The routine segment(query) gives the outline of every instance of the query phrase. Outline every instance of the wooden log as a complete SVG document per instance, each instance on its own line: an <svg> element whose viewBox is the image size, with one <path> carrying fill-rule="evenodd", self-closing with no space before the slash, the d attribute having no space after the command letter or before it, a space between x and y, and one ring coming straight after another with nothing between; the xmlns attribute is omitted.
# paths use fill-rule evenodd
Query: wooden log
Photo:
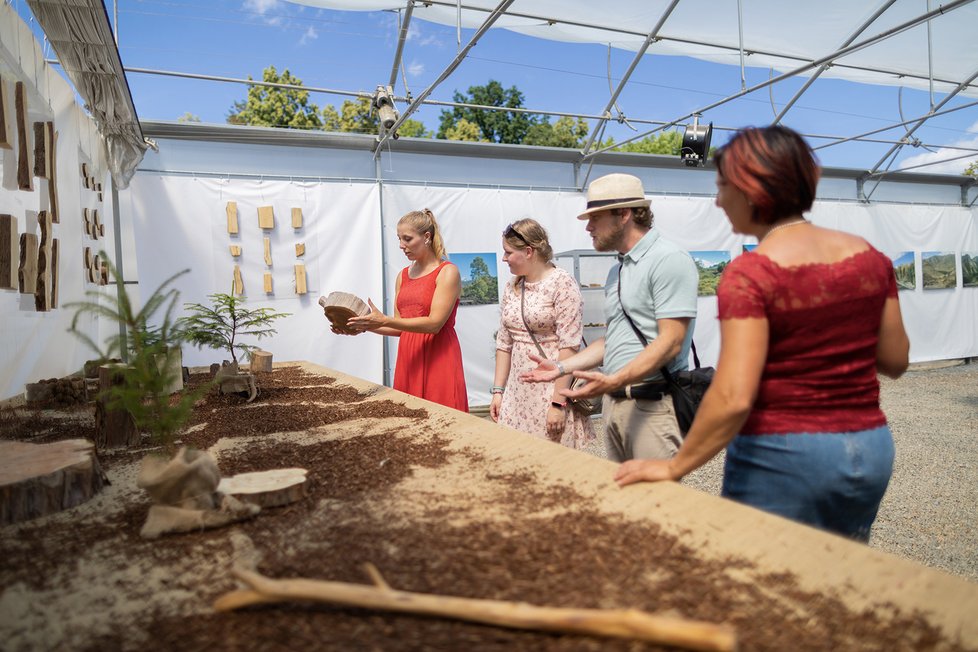
<svg viewBox="0 0 978 652"><path fill-rule="evenodd" d="M50 179L52 162L50 157L51 153L50 133L45 122L39 121L33 123L34 141L34 161L33 172L34 176L46 179Z"/></svg>
<svg viewBox="0 0 978 652"><path fill-rule="evenodd" d="M226 204L227 228L227 233L233 235L239 233L239 229L236 202L230 201Z"/></svg>
<svg viewBox="0 0 978 652"><path fill-rule="evenodd" d="M95 421L95 443L98 450L129 447L140 443L140 434L131 413L124 409L110 406L110 402L106 394L111 388L124 382L124 371L127 365L121 364L107 364L99 367L99 394L96 400Z"/></svg>
<svg viewBox="0 0 978 652"><path fill-rule="evenodd" d="M83 439L70 439L47 444L35 444L13 441L0 441L0 526L47 515L76 506L88 500L100 491L107 482L91 442Z"/></svg>
<svg viewBox="0 0 978 652"><path fill-rule="evenodd" d="M259 228L264 229L274 229L274 212L272 206L258 207Z"/></svg>
<svg viewBox="0 0 978 652"><path fill-rule="evenodd" d="M273 293L273 278L271 273L265 272L263 275L263 289L266 294L270 294Z"/></svg>
<svg viewBox="0 0 978 652"><path fill-rule="evenodd" d="M301 207L294 207L291 209L292 229L298 229L302 228L303 224L303 218L302 211Z"/></svg>
<svg viewBox="0 0 978 652"><path fill-rule="evenodd" d="M296 294L303 295L307 293L307 282L305 268L304 264L299 263L294 266L295 272L295 282Z"/></svg>
<svg viewBox="0 0 978 652"><path fill-rule="evenodd" d="M34 233L23 233L20 237L20 264L18 270L18 288L20 293L25 294L34 294L36 290L37 278L37 256L38 252L37 237Z"/></svg>
<svg viewBox="0 0 978 652"><path fill-rule="evenodd" d="M51 255L50 278L51 282L50 305L51 309L58 309L58 303L59 269L59 238L52 238Z"/></svg>
<svg viewBox="0 0 978 652"><path fill-rule="evenodd" d="M244 289L243 280L240 269L240 265L235 265L233 272L233 289L234 293L241 297L244 293Z"/></svg>
<svg viewBox="0 0 978 652"><path fill-rule="evenodd" d="M256 350L251 353L250 358L251 372L272 372L272 362L273 354L270 352L260 350Z"/></svg>
<svg viewBox="0 0 978 652"><path fill-rule="evenodd" d="M241 246L237 245L229 245L230 254L234 257L240 257L242 250Z"/></svg>
<svg viewBox="0 0 978 652"><path fill-rule="evenodd" d="M307 470L300 468L286 468L240 474L220 480L217 491L264 508L281 506L297 502L305 496Z"/></svg>
<svg viewBox="0 0 978 652"><path fill-rule="evenodd" d="M264 258L266 265L271 266L272 264L270 241L270 237L263 237Z"/></svg>
<svg viewBox="0 0 978 652"><path fill-rule="evenodd" d="M34 294L35 298L35 310L42 312L49 311L51 307L51 253L52 227L50 214L46 211L41 211L38 215L38 221L41 235L37 255L37 281Z"/></svg>
<svg viewBox="0 0 978 652"><path fill-rule="evenodd" d="M57 147L58 133L54 128L54 124L52 120L45 123L48 134L47 141L49 145L49 149L50 167L48 179L48 194L49 204L48 209L52 217L52 222L56 224L60 223L60 217L59 204L57 196Z"/></svg>
<svg viewBox="0 0 978 652"><path fill-rule="evenodd" d="M394 590L370 567L375 586L349 583L301 579L276 580L236 567L232 573L250 586L250 590L233 591L218 598L213 605L216 611L227 611L255 604L295 601L325 602L355 607L450 618L514 629L537 630L642 640L662 645L702 651L731 651L736 649L736 632L731 626L651 614L635 609L584 609L560 607L547 607L497 600L456 597Z"/></svg>
<svg viewBox="0 0 978 652"><path fill-rule="evenodd" d="M28 112L26 87L23 82L17 81L15 87L16 118L18 139L17 180L19 190L33 191L33 165L31 159L33 149L30 144L30 138L31 134L28 122Z"/></svg>
<svg viewBox="0 0 978 652"><path fill-rule="evenodd" d="M0 218L0 289L17 289L19 254L19 240L17 230L17 220L15 216L3 214Z"/></svg>
<svg viewBox="0 0 978 652"><path fill-rule="evenodd" d="M0 148L5 149L12 149L14 141L14 134L15 115L12 109L11 95L11 90L8 85L7 80L0 76Z"/></svg>
<svg viewBox="0 0 978 652"><path fill-rule="evenodd" d="M300 257L304 255L305 251L305 247L304 243L296 243L295 246L296 257Z"/></svg>
<svg viewBox="0 0 978 652"><path fill-rule="evenodd" d="M371 313L368 305L355 295L344 292L333 292L325 297L320 297L318 303L324 310L325 315L335 329L345 333L353 333L357 331L347 328L347 321L354 316L363 316Z"/></svg>

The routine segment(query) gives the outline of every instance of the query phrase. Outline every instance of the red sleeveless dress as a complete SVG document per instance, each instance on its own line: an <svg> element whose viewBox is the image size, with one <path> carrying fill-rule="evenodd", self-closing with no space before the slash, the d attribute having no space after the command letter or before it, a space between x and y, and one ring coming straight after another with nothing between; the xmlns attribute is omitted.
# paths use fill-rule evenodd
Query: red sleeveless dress
<svg viewBox="0 0 978 652"><path fill-rule="evenodd" d="M464 378L461 349L454 327L458 304L457 300L447 320L438 333L424 333L404 332L400 335L393 383L394 389L468 413L468 401ZM408 267L402 270L400 288L396 298L396 304L400 317L406 318L429 316L438 275L442 268L452 263L444 261L432 272L415 279L409 278Z"/></svg>

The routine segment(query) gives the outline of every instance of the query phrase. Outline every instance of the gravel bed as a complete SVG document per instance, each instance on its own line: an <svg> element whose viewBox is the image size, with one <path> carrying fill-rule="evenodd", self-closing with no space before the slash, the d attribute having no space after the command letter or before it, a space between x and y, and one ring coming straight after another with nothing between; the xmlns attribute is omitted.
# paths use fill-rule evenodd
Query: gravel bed
<svg viewBox="0 0 978 652"><path fill-rule="evenodd" d="M936 364L916 365L899 380L880 379L882 404L895 439L896 455L894 472L871 535L870 546L978 583L978 417L978 363L947 366ZM683 480L684 484L714 495L720 494L724 456L723 452L709 463ZM601 457L605 456L600 434L602 425L599 416L594 423L599 433L598 442L586 451Z"/></svg>

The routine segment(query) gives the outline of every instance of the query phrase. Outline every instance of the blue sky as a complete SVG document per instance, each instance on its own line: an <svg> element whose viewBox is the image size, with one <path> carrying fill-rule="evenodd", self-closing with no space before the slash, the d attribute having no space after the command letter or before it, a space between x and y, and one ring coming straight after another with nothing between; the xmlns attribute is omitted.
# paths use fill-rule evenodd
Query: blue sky
<svg viewBox="0 0 978 652"><path fill-rule="evenodd" d="M281 0L118 0L120 52L125 66L239 78L259 78L266 65L287 68L307 85L345 91L370 91L389 80L396 43L396 15L389 12L342 12L318 9ZM610 96L609 88L627 68L634 54L597 45L545 41L494 28L482 39L462 65L434 91L430 99L451 101L453 92L496 79L507 88L514 85L524 93L526 108L598 115ZM671 120L740 91L740 67L707 63L683 57L646 56L618 101L627 118ZM820 80L791 111L785 123L807 134L844 135L868 131L900 120L900 109L907 118L925 114L930 103L926 92L905 90L899 102L897 88L871 86L836 80ZM129 73L129 83L140 119L173 121L189 111L206 122L223 123L232 104L247 94L243 85ZM451 61L458 50L455 28L414 20L403 58L408 88L416 96L432 83ZM790 80L712 110L703 120L730 128L770 122L776 108L781 108L804 80ZM937 118L915 134L925 143L961 144L978 148L978 107ZM818 151L823 164L846 167L870 167L890 148L886 144L852 143ZM638 132L613 122L606 133L621 141L651 127L637 124ZM440 107L424 107L414 116L437 131ZM904 148L905 166L936 155L923 149ZM313 94L311 102L339 106L345 98L339 95ZM770 70L747 68L748 86L768 79ZM967 160L921 170L960 173ZM403 77L399 74L394 94L404 95ZM717 130L713 144L722 144L728 134ZM879 137L893 139L902 134L890 130ZM462 30L463 46L473 32ZM952 106L974 98L954 98ZM14 6L26 16L25 2ZM827 141L811 139L813 146ZM106 3L111 18L114 6Z"/></svg>
<svg viewBox="0 0 978 652"><path fill-rule="evenodd" d="M894 266L898 267L903 265L912 264L914 263L914 251L906 251L904 252L900 252L893 257L893 262Z"/></svg>
<svg viewBox="0 0 978 652"><path fill-rule="evenodd" d="M482 253L453 253L449 254L449 259L458 267L462 281L467 281L471 280L471 271L470 267L473 260L477 257L481 257L488 267L491 276L498 277L496 258L496 252L486 252Z"/></svg>
<svg viewBox="0 0 978 652"><path fill-rule="evenodd" d="M730 252L725 250L699 250L695 251L690 251L690 255L696 260L699 260L705 267L711 267L723 262L730 262L731 258Z"/></svg>

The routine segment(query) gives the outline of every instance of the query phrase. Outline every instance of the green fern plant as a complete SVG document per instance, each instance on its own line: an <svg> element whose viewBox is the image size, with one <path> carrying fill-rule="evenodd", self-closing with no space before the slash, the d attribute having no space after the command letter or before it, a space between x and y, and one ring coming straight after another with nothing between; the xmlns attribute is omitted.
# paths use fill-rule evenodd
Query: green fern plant
<svg viewBox="0 0 978 652"><path fill-rule="evenodd" d="M76 310L69 331L88 345L103 359L122 358L128 362L117 369L122 381L102 392L109 410L128 410L139 430L148 432L155 443L169 447L189 417L194 404L210 386L206 384L193 391L185 391L178 396L171 396L169 390L182 370L164 363L171 350L183 341L183 335L175 325L173 314L179 293L175 288L166 289L175 279L189 271L184 270L170 277L155 290L137 312L117 271L103 251L99 253L102 263L107 266L110 278L117 288L114 294L93 290L87 291L88 301L67 303L64 308ZM84 315L107 318L123 326L124 330L108 339L101 345L77 328ZM162 319L155 318L162 311Z"/></svg>
<svg viewBox="0 0 978 652"><path fill-rule="evenodd" d="M233 362L238 363L237 352L248 354L259 347L241 342L240 338L248 336L258 339L273 336L277 331L271 324L276 320L290 315L290 313L280 313L268 308L248 309L244 307L245 298L227 294L218 293L209 295L212 305L208 306L197 303L184 304L184 308L192 314L178 320L177 324L186 340L199 347L208 347L229 352Z"/></svg>

